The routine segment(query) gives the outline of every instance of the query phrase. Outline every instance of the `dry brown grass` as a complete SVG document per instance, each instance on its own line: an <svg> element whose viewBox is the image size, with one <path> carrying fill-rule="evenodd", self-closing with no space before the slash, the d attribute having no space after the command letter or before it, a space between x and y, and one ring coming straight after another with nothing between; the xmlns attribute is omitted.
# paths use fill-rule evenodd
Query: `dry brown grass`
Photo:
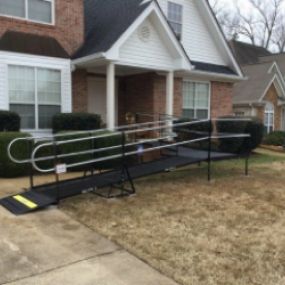
<svg viewBox="0 0 285 285"><path fill-rule="evenodd" d="M208 285L212 284L237 285L249 285L253 284L276 285L285 284L285 164L281 162L273 162L254 166L250 177L244 177L240 168L231 163L223 163L215 166L215 180L209 184L205 179L205 169L190 169L151 177L137 183L138 194L134 197L120 200L106 201L91 195L82 196L68 200L62 205L62 209L77 219L115 241L165 274L186 285ZM222 173L227 170L228 176Z"/></svg>
<svg viewBox="0 0 285 285"><path fill-rule="evenodd" d="M177 172L167 173L147 178L136 183L138 194L131 198L107 201L90 194L66 200L61 206L63 210L78 220L118 243L162 272L182 284L189 285L233 285L285 285L285 165L284 158L279 156L274 159L266 154L260 157L253 158L250 177L243 176L242 163L225 162L214 165L214 179L210 184L206 180L206 167L187 168ZM1 191L0 196L16 193L22 188L28 186L28 178L18 179L0 179ZM35 180L39 183L49 182L53 180L54 176L40 176ZM81 174L67 174L68 178Z"/></svg>

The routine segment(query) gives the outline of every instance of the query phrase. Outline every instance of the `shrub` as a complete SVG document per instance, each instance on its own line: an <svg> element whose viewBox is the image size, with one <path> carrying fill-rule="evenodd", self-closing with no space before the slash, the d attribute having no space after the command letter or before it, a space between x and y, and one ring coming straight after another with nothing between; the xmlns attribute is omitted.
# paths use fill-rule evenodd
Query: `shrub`
<svg viewBox="0 0 285 285"><path fill-rule="evenodd" d="M285 132L281 131L276 131L271 133L267 135L266 135L263 141L264 144L269 145L279 146L283 146L285 142Z"/></svg>
<svg viewBox="0 0 285 285"><path fill-rule="evenodd" d="M176 132L180 140L189 140L205 136L207 136L210 134L208 133L212 131L212 126L210 123L210 121L200 122L195 123L196 120L191 120L182 118L175 122L174 127L174 132ZM185 123L189 122L194 124L191 124L183 126L175 126L175 124Z"/></svg>
<svg viewBox="0 0 285 285"><path fill-rule="evenodd" d="M0 110L0 132L18 132L20 129L20 117L17 113L9 111L4 111Z"/></svg>
<svg viewBox="0 0 285 285"><path fill-rule="evenodd" d="M96 149L108 147L117 145L121 145L122 141L121 135L114 134L110 136L101 138L96 138L92 140L88 140L79 142L74 142L66 144L63 144L58 147L59 154L68 154L72 153L88 151L92 149ZM62 158L60 162L62 163L71 164L95 159L121 153L121 148L100 152L96 152L89 154L84 154L77 156ZM114 168L120 159L117 160L113 160L101 162L97 162L93 164L94 169ZM71 135L62 136L57 138L58 141L64 141L68 140L84 138L88 138L87 134L77 134L70 136ZM71 169L75 171L79 170L90 169L92 164L88 165L85 165ZM98 136L111 133L101 131L103 132L90 132L90 136Z"/></svg>
<svg viewBox="0 0 285 285"><path fill-rule="evenodd" d="M224 152L243 154L251 153L250 152L261 144L263 138L264 128L263 123L259 119L251 117L251 118L247 117L247 118L242 117L240 121L217 121L217 129L219 133L240 134L248 134L251 136L247 138L225 138L219 139L219 149ZM221 119L238 119L240 118L234 117L224 117ZM250 119L250 121L246 121L243 119Z"/></svg>
<svg viewBox="0 0 285 285"><path fill-rule="evenodd" d="M53 132L56 133L63 131L72 131L89 130L93 130L100 129L101 125L101 118L100 116L95 114L81 113L61 113L63 114L58 114L53 117L52 124Z"/></svg>
<svg viewBox="0 0 285 285"><path fill-rule="evenodd" d="M29 171L29 167L27 167L27 164L16 164L12 162L8 156L7 151L8 145L13 139L31 136L27 133L13 132L2 132L0 135L0 177L7 178L12 178L27 175ZM14 147L10 150L15 158L20 160L29 158L29 146L26 142L20 141L14 145Z"/></svg>

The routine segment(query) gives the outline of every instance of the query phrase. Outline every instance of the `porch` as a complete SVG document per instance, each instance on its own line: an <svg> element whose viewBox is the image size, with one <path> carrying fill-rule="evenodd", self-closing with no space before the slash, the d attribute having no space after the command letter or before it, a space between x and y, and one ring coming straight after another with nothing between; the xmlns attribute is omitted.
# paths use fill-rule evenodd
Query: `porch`
<svg viewBox="0 0 285 285"><path fill-rule="evenodd" d="M101 116L104 125L111 130L118 126L126 123L126 113L146 113L174 115L180 116L182 111L182 78L176 77L174 70L168 70L146 69L117 64L113 62L109 62L101 65L89 64L79 65L73 73L73 111L78 112L86 112L98 114Z"/></svg>

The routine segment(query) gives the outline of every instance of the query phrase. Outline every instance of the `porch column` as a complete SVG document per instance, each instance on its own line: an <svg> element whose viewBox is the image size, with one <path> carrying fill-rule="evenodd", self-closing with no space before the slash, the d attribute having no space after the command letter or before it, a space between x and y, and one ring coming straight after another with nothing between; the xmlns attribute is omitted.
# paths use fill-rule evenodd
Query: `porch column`
<svg viewBox="0 0 285 285"><path fill-rule="evenodd" d="M106 110L106 118L107 128L110 130L114 130L115 126L115 64L111 62L110 62L107 67L107 96L106 101L107 99Z"/></svg>
<svg viewBox="0 0 285 285"><path fill-rule="evenodd" d="M167 74L166 83L166 114L170 116L173 116L174 112L173 113L174 107L174 73L173 71L169 71Z"/></svg>

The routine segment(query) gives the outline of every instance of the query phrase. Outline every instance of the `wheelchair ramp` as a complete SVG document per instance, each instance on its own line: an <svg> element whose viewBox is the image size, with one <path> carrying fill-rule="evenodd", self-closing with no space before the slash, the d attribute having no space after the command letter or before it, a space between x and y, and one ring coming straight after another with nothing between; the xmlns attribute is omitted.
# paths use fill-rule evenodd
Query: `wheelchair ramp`
<svg viewBox="0 0 285 285"><path fill-rule="evenodd" d="M45 208L55 203L56 203L56 199L45 195L41 193L39 193L32 191L28 191L30 192L26 192L8 197L1 200L0 201L0 205L1 205L5 208L12 213L16 215L21 215L25 214Z"/></svg>

